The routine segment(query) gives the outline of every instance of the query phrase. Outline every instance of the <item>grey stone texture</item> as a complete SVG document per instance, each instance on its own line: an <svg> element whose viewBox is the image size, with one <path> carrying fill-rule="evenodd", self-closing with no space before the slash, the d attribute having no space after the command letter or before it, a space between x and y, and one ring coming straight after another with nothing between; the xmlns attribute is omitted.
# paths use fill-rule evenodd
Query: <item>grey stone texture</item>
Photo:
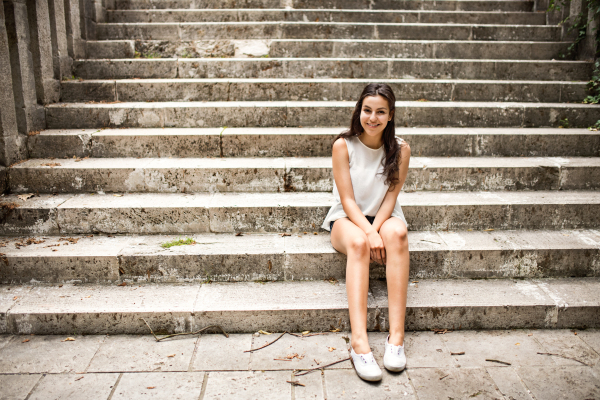
<svg viewBox="0 0 600 400"><path fill-rule="evenodd" d="M159 398L168 398L186 400L195 400L200 397L204 378L203 374L185 372L171 373L165 373L149 372L151 373L125 374L121 377L117 390L114 391L113 399L136 399Z"/></svg>
<svg viewBox="0 0 600 400"><path fill-rule="evenodd" d="M65 0L66 31L67 35L67 47L69 56L74 60L86 57L86 46L84 41L82 38L81 21L80 14L81 16L80 1L78 0Z"/></svg>
<svg viewBox="0 0 600 400"><path fill-rule="evenodd" d="M87 374L83 375L71 374L52 375L48 374L43 377L28 398L37 400L48 399L56 399L67 398L77 400L84 400L92 398L102 399L110 396L112 390L118 379L118 374Z"/></svg>

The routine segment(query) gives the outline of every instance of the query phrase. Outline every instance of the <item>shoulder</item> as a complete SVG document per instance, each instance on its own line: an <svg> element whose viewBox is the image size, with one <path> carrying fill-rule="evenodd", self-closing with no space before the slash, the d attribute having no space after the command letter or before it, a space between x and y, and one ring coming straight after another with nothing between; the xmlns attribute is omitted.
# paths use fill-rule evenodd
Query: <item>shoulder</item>
<svg viewBox="0 0 600 400"><path fill-rule="evenodd" d="M403 155L408 154L410 154L410 146L404 139L397 137L396 138L396 139L400 147L400 150Z"/></svg>
<svg viewBox="0 0 600 400"><path fill-rule="evenodd" d="M338 138L333 144L332 148L332 152L333 156L339 155L348 154L348 148L347 139L342 138Z"/></svg>

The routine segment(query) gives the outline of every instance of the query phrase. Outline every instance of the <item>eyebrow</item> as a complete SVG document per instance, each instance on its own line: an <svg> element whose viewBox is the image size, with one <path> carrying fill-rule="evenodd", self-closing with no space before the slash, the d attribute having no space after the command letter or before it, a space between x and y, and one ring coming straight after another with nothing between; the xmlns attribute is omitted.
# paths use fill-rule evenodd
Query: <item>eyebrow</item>
<svg viewBox="0 0 600 400"><path fill-rule="evenodd" d="M376 110L386 110L389 108L385 107L381 107ZM373 108L367 105L363 105L363 107L364 107Z"/></svg>

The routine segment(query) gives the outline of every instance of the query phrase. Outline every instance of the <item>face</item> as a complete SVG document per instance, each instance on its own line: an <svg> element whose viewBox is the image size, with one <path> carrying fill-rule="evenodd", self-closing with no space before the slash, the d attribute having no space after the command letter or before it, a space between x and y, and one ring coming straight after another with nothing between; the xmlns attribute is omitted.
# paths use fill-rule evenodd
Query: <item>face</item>
<svg viewBox="0 0 600 400"><path fill-rule="evenodd" d="M370 136L376 137L382 135L383 131L387 125L387 124L392 118L389 107L388 102L384 97L379 95L375 96L364 97L360 118L360 121L365 133Z"/></svg>

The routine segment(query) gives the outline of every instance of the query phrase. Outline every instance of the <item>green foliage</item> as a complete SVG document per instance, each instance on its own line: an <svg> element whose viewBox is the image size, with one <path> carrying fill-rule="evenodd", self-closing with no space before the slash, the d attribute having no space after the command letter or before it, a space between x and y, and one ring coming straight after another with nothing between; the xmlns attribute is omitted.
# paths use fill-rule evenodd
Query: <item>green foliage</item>
<svg viewBox="0 0 600 400"><path fill-rule="evenodd" d="M188 238L182 239L180 238L175 240L161 244L161 247L165 248L169 248L174 246L189 245L196 244L195 240L192 238Z"/></svg>
<svg viewBox="0 0 600 400"><path fill-rule="evenodd" d="M594 125L588 128L588 130L593 131L600 131L600 120L598 120Z"/></svg>
<svg viewBox="0 0 600 400"><path fill-rule="evenodd" d="M569 123L568 118L564 118L559 121L559 127L562 128L569 128Z"/></svg>
<svg viewBox="0 0 600 400"><path fill-rule="evenodd" d="M560 23L562 24L568 21L571 25L568 32L576 31L577 35L575 41L568 47L568 56L572 57L576 52L580 42L586 38L589 21L600 17L600 0L584 0L587 7L587 14L586 18L582 12L577 15L568 17ZM600 104L600 61L595 61L592 77L588 84L588 89L590 93L583 101L583 103L596 104ZM559 11L563 8L567 7L571 0L550 0L548 11ZM600 52L600 31L596 27L594 31L596 46L596 57ZM566 56L560 55L564 58Z"/></svg>

